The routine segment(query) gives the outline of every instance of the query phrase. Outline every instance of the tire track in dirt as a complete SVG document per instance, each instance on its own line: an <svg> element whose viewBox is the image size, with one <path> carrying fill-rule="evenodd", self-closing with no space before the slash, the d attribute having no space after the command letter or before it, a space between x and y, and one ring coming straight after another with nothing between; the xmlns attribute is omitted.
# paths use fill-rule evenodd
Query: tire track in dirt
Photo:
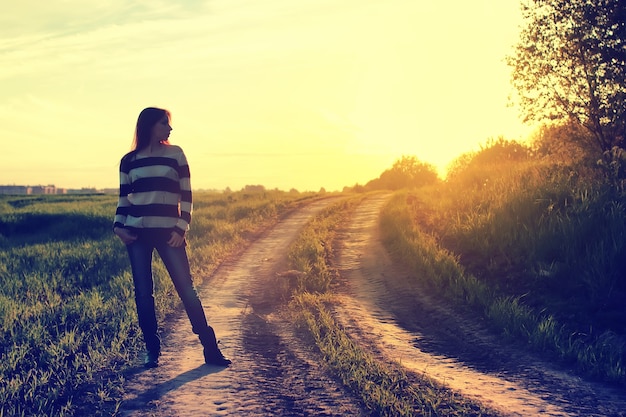
<svg viewBox="0 0 626 417"><path fill-rule="evenodd" d="M273 309L275 300L268 299L268 288L276 272L284 270L289 245L309 219L336 199L328 199L312 203L294 212L254 242L239 257L221 265L206 284L199 288L209 323L214 327L222 350L234 362L228 369L204 365L201 344L192 332L186 315L182 313L171 324L171 330L163 341L163 353L159 368L136 373L127 384L125 397L119 415L137 417L164 416L260 416L275 415L298 416L339 416L362 415L361 411L342 387L326 376L304 346L291 333L289 324L283 322Z"/></svg>
<svg viewBox="0 0 626 417"><path fill-rule="evenodd" d="M500 414L510 416L625 416L626 395L613 388L584 381L525 353L500 343L480 325L479 320L457 314L416 285L407 270L391 261L380 240L378 229L379 210L386 201L386 196L376 196L368 199L358 207L351 221L339 234L337 243L338 253L336 261L343 282L341 302L336 307L336 318L355 339L371 347L381 360L398 362L409 371L424 374L467 397L478 401Z"/></svg>

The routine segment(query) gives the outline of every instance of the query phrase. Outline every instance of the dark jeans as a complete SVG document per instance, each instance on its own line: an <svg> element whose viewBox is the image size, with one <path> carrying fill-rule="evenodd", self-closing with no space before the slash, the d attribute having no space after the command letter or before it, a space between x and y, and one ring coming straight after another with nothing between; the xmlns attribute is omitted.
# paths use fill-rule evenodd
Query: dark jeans
<svg viewBox="0 0 626 417"><path fill-rule="evenodd" d="M174 285L183 303L192 326L192 331L197 335L207 330L207 323L202 304L194 287L185 246L177 247L172 247L167 244L167 238L156 238L152 237L140 237L134 242L126 246L129 254L134 284L136 305L137 309L139 324L143 334L147 350L153 352L160 352L160 340L158 336L156 315L153 291L154 285L153 281L152 268L153 251L156 249L168 271Z"/></svg>

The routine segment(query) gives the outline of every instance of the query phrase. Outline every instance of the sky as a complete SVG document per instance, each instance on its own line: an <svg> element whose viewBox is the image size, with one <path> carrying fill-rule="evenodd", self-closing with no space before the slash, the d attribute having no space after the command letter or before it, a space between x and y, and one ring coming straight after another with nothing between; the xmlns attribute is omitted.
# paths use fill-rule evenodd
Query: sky
<svg viewBox="0 0 626 417"><path fill-rule="evenodd" d="M504 60L519 37L521 14L518 0L339 0L166 0L23 0L5 4L0 19L0 134L4 143L0 158L0 185L54 185L67 188L117 188L120 157L129 151L138 114L144 107L155 106L171 110L173 130L169 140L183 148L190 163L193 189L239 189L249 184L298 191L337 190L374 179L403 156L415 156L419 161L431 164L444 176L446 167L462 154L480 149L490 138L527 139L533 128L522 124L517 107L511 105L510 69Z"/></svg>

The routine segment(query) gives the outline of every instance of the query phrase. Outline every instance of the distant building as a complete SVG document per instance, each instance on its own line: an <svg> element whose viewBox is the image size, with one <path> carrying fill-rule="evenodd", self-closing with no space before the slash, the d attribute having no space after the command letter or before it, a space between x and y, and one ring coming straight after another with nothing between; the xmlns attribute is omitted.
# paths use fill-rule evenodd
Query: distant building
<svg viewBox="0 0 626 417"><path fill-rule="evenodd" d="M45 186L41 185L33 186L11 185L0 185L0 194L11 195L40 195L44 194L46 195L63 194L67 194L67 189L63 188L58 188L54 185L47 185Z"/></svg>
<svg viewBox="0 0 626 417"><path fill-rule="evenodd" d="M71 194L95 194L100 192L95 188L89 188L83 187L85 188L77 189L70 189L66 191L66 193Z"/></svg>
<svg viewBox="0 0 626 417"><path fill-rule="evenodd" d="M119 187L117 188L104 188L99 191L105 194L111 194L115 195L119 194Z"/></svg>
<svg viewBox="0 0 626 417"><path fill-rule="evenodd" d="M15 194L20 195L27 194L31 194L31 188L26 186L14 185L0 185L0 194Z"/></svg>
<svg viewBox="0 0 626 417"><path fill-rule="evenodd" d="M34 186L30 187L32 191L28 194L38 194L36 195L43 194L49 195L53 194L56 194L56 187L53 185L41 186L43 185L37 185L39 186Z"/></svg>

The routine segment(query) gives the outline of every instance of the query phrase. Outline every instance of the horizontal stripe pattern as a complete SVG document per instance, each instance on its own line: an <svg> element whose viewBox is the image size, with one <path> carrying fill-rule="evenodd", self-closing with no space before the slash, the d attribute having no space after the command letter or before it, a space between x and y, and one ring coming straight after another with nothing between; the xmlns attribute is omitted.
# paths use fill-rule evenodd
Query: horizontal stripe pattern
<svg viewBox="0 0 626 417"><path fill-rule="evenodd" d="M184 153L180 147L173 145L168 145L164 154L157 157L139 157L133 153L128 154L120 161L120 187L119 198L114 221L114 226L140 228L174 228L179 234L184 234L189 228L193 206L189 167Z"/></svg>

